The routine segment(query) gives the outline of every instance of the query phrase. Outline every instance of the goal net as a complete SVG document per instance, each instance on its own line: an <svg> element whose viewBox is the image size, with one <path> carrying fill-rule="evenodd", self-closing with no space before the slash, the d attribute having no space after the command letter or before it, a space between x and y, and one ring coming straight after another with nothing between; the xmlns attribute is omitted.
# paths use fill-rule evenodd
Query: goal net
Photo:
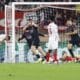
<svg viewBox="0 0 80 80"><path fill-rule="evenodd" d="M79 12L77 12L75 8L74 9L75 5L61 5L45 4L46 5L42 4L38 5L40 4L30 4L32 5L28 4L18 4L18 3L12 6L14 6L13 12L14 14L13 22L14 28L15 33L14 31L14 36L15 38L14 43L16 43L18 44L17 48L18 47L19 54L20 53L22 53L20 54L25 56L22 56L24 58L25 60L25 58L27 54L26 54L28 50L28 48L27 44L25 40L22 40L19 44L17 43L19 42L17 42L19 37L21 36L23 32L23 28L25 27L25 24L27 24L29 20L30 19L34 20L35 23L39 25L39 31L45 34L47 34L47 27L49 23L49 16L55 16L55 21L56 21L58 25L59 35L60 36L59 49L62 48L66 48L68 43L69 37L64 34L68 32L66 31L67 29L66 23L67 21L70 17L74 18L77 22L77 24L76 25L78 30L80 30L79 27L79 21L78 23L79 19L78 16ZM45 45L48 39L48 37L44 38L41 38L40 36L41 43L43 48L46 48L46 45ZM16 47L16 45L13 46Z"/></svg>

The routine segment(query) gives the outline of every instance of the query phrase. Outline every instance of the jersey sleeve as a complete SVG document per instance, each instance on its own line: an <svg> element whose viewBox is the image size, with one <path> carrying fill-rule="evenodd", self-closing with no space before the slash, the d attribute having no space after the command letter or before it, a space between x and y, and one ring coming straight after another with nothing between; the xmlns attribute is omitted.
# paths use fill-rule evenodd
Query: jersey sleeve
<svg viewBox="0 0 80 80"><path fill-rule="evenodd" d="M52 29L53 34L59 33L58 32L58 26L56 25L54 25Z"/></svg>

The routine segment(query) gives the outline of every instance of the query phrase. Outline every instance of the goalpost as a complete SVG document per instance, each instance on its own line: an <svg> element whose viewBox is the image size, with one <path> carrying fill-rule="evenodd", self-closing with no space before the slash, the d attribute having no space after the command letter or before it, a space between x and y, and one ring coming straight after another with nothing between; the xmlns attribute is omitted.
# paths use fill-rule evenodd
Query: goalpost
<svg viewBox="0 0 80 80"><path fill-rule="evenodd" d="M10 36L10 40L7 40L5 41L6 45L5 52L6 50L5 55L5 61L3 62L14 63L15 61L15 59L14 55L15 49L13 53L13 37L14 33L13 35L12 22L12 6L5 5L5 32L6 36Z"/></svg>
<svg viewBox="0 0 80 80"><path fill-rule="evenodd" d="M62 4L62 3L29 3L27 2L27 3L26 2L14 2L14 3L12 3L12 53L15 54L15 48L16 48L15 42L16 43L16 32L15 31L16 28L15 27L16 27L16 21L15 20L16 20L16 18L15 15L16 15L15 11L20 11L24 13L24 17L26 17L27 22L29 18L35 19L35 22L38 23L39 25L41 24L39 24L42 20L44 20L44 19L48 19L49 15L45 15L45 13L50 14L53 13L54 11L53 9L71 10L70 11L76 11L76 10L80 10L80 9L75 9L75 8L65 8L65 7L57 7L57 6L54 6L54 5L71 5L74 4L75 5L75 3L73 3L71 4L71 3L68 4L66 3L66 4L64 3ZM32 9L32 8L31 9L19 9L18 8L16 9L16 7L17 5L39 5L40 6ZM62 26L60 29L63 30ZM50 9L50 12L48 11ZM48 10L47 7L49 8ZM26 13L28 13L27 15ZM43 6L43 5L45 5ZM33 16L35 16L33 17ZM44 16L42 17L42 16ZM64 36L62 35L62 36ZM76 4L77 5L77 4ZM53 6L52 6L53 5ZM46 9L45 8L46 8ZM41 9L41 10L40 10ZM42 9L43 9L43 10ZM39 11L40 10L40 11ZM47 17L47 18L46 18ZM66 28L66 27L65 27ZM63 45L62 46L63 46Z"/></svg>

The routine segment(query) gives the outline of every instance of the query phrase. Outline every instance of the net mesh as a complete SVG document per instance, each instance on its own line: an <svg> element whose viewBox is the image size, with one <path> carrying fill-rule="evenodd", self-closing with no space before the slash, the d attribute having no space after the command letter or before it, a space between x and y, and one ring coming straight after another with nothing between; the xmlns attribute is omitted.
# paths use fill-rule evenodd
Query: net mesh
<svg viewBox="0 0 80 80"><path fill-rule="evenodd" d="M61 39L60 43L60 47L64 47L67 46L67 42L68 38L65 34L67 28L66 23L69 18L69 17L76 18L77 16L76 17L77 14L75 9L63 8L54 6L50 5L52 6L39 6L35 8L30 8L30 10L28 6L28 9L24 9L20 8L22 9L19 8L18 10L17 6L15 11L17 15L17 12L19 12L23 15L22 16L21 18L20 15L18 19L15 20L17 20L20 19L18 29L18 34L17 32L18 36L20 36L22 32L22 28L24 27L24 24L28 23L29 19L33 19L33 21L39 25L39 31L43 33L46 33L47 35L47 26L49 22L47 21L49 21L49 17L52 15L53 16L54 14L55 18L55 19L59 27L58 26L59 29L60 41ZM79 21L77 18L77 23ZM27 8L26 5L25 8ZM45 41L46 43L46 38Z"/></svg>
<svg viewBox="0 0 80 80"><path fill-rule="evenodd" d="M39 6L34 8L32 7L28 8L30 7L25 6L21 5L23 6L19 5L21 6L16 7L18 6L15 6L15 24L14 22L15 26L14 25L15 29L15 34L14 32L16 43L16 47L15 45L16 49L16 53L19 53L15 56L18 57L19 57L20 61L22 58L22 61L26 60L27 56L26 58L29 48L28 50L28 46L25 40L23 40L20 42L19 43L17 42L19 37L21 36L23 32L23 28L24 28L26 23L28 23L29 19L33 19L35 23L39 25L39 31L43 33L47 34L47 26L49 22L48 23L49 17L49 16L54 15L55 17L55 19L58 25L59 33L60 38L59 49L63 49L63 48L67 47L68 41L68 37L65 35L67 27L66 24L67 19L70 17L76 18L77 16L76 10L67 8L56 7L52 6ZM40 37L41 41L41 45L43 48L44 50L46 47L45 43L47 42L48 38L49 37L45 38L46 39ZM79 20L78 18L77 23ZM25 7L25 9L22 8Z"/></svg>

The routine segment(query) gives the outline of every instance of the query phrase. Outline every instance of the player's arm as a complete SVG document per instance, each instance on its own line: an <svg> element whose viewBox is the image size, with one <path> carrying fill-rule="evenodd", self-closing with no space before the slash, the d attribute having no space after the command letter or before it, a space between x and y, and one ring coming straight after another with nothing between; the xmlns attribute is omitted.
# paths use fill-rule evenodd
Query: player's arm
<svg viewBox="0 0 80 80"><path fill-rule="evenodd" d="M25 31L27 27L28 26L24 26L23 30L25 33Z"/></svg>
<svg viewBox="0 0 80 80"><path fill-rule="evenodd" d="M24 33L29 26L29 24L25 24L23 28L23 31Z"/></svg>
<svg viewBox="0 0 80 80"><path fill-rule="evenodd" d="M73 35L77 33L77 30L76 30L72 32L64 33L67 35Z"/></svg>
<svg viewBox="0 0 80 80"><path fill-rule="evenodd" d="M6 39L6 35L5 34L1 34L0 37L0 42L4 42Z"/></svg>
<svg viewBox="0 0 80 80"><path fill-rule="evenodd" d="M23 33L22 35L19 39L18 37L18 42L19 42L25 38Z"/></svg>
<svg viewBox="0 0 80 80"><path fill-rule="evenodd" d="M45 34L39 32L39 36L45 37Z"/></svg>
<svg viewBox="0 0 80 80"><path fill-rule="evenodd" d="M0 40L0 43L2 43L7 39L2 39L4 40Z"/></svg>
<svg viewBox="0 0 80 80"><path fill-rule="evenodd" d="M44 34L40 32L39 31L39 36L46 37L49 35Z"/></svg>
<svg viewBox="0 0 80 80"><path fill-rule="evenodd" d="M33 22L32 24L33 26L38 28L39 26L35 23Z"/></svg>

